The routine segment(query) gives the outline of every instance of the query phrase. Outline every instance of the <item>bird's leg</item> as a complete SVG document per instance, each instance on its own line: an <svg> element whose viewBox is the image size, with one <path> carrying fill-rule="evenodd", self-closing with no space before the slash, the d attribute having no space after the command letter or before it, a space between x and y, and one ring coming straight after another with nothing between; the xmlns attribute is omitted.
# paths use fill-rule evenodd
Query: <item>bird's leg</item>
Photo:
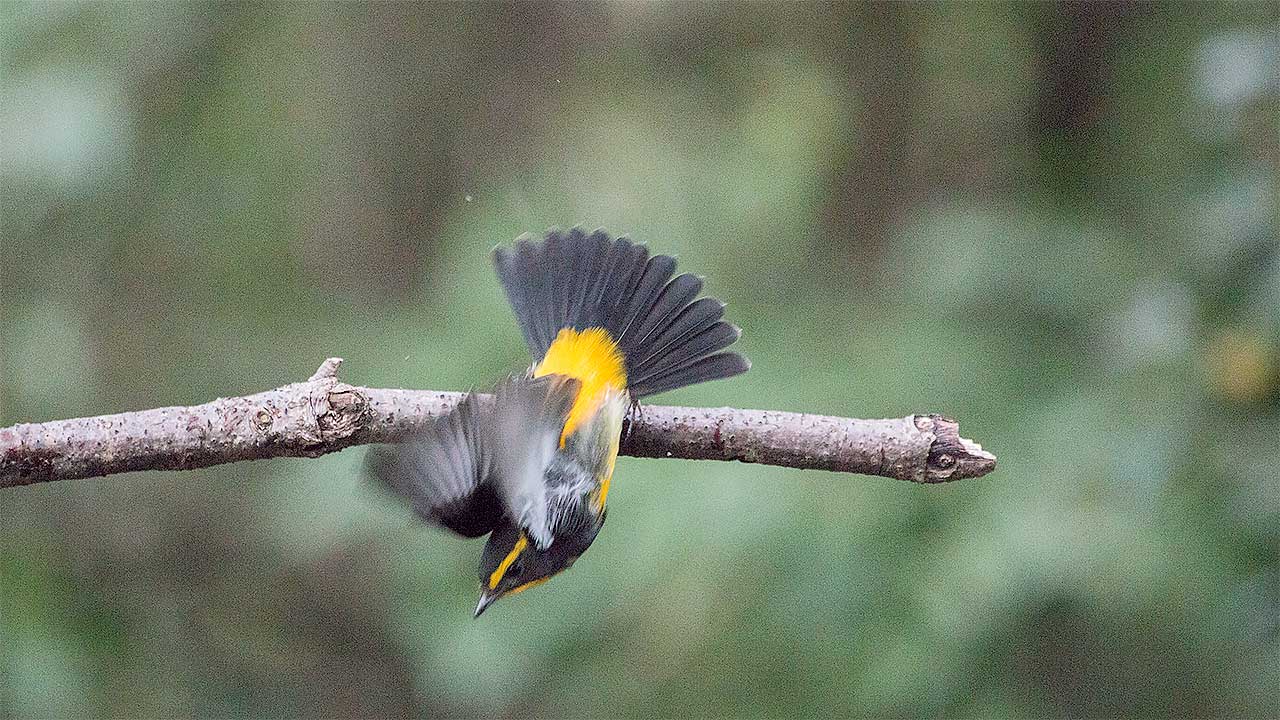
<svg viewBox="0 0 1280 720"><path fill-rule="evenodd" d="M637 422L643 421L643 409L639 402L638 398L633 395L629 399L628 411L626 417L626 427L623 436L624 440L629 438Z"/></svg>

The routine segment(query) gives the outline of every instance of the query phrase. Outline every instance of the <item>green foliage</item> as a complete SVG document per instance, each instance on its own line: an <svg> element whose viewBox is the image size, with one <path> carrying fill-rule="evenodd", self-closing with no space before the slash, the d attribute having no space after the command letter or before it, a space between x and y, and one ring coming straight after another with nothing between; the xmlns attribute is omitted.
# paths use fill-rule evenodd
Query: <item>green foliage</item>
<svg viewBox="0 0 1280 720"><path fill-rule="evenodd" d="M1280 679L1280 243L1276 184L1277 19L1266 5L989 5L775 6L177 5L9 4L0 9L0 425L208 400L302 380L328 355L346 357L345 379L369 385L456 389L485 384L529 361L486 257L493 245L551 225L606 226L676 255L727 303L755 369L741 378L672 393L661 402L778 408L866 417L942 411L1001 457L992 477L942 487L742 465L621 459L607 529L570 573L471 620L478 546L426 529L359 477L361 450L176 474L150 473L5 491L0 506L0 714L18 716L966 716L1277 716Z"/></svg>

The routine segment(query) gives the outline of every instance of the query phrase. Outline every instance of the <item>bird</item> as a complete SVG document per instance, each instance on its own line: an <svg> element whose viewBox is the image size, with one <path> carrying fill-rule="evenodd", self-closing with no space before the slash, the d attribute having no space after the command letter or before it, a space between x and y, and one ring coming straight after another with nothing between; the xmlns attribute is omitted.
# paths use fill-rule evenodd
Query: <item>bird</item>
<svg viewBox="0 0 1280 720"><path fill-rule="evenodd" d="M748 371L751 362L728 348L739 339L742 330L724 319L725 303L702 295L703 279L690 273L676 274L676 258L651 252L627 237L575 227L567 231L551 229L540 240L528 233L492 251L492 263L534 361L529 367L499 380L489 396L470 392L453 408L406 442L378 447L368 459L371 476L405 500L421 519L470 539L488 535L479 563L480 597L473 616L478 617L497 600L540 585L570 567L591 546L603 526L625 419L642 398L701 382L732 377Z"/></svg>

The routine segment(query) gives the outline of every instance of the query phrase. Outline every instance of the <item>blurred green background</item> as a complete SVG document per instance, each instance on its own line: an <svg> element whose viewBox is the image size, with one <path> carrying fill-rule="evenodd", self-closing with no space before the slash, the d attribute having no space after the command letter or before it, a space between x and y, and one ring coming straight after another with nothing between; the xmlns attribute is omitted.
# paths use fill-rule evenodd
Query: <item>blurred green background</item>
<svg viewBox="0 0 1280 720"><path fill-rule="evenodd" d="M98 4L0 3L0 425L206 401L305 379L327 355L345 357L344 379L357 384L452 389L488 383L529 360L486 257L492 245L550 226L604 226L676 255L730 306L752 373L661 397L659 402L774 408L866 417L940 411L1001 457L993 476L946 486L735 464L621 459L607 529L572 572L472 620L479 546L424 527L359 475L363 450L174 473L145 473L0 491L0 716L904 717L1276 717L1280 711L1280 12L1274 3L1018 5L616 4Z"/></svg>

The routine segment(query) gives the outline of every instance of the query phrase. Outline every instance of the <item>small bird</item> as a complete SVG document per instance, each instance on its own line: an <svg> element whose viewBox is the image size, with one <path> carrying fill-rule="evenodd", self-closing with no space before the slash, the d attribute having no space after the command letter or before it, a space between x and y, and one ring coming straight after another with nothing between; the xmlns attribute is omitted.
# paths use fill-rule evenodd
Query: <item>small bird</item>
<svg viewBox="0 0 1280 720"><path fill-rule="evenodd" d="M645 246L600 230L588 234L577 228L566 232L551 230L540 243L522 235L512 247L493 250L493 263L534 360L529 370L500 380L490 398L470 393L449 413L437 419L410 442L375 449L369 460L372 475L407 500L421 518L466 537L489 536L480 560L478 618L495 600L539 585L572 565L590 546L606 521L606 504L627 412L640 398L696 383L738 375L749 369L751 363L736 352L724 351L740 337L740 328L723 321L724 303L700 295L703 279L690 274L675 275L676 260L668 255L650 255Z"/></svg>

